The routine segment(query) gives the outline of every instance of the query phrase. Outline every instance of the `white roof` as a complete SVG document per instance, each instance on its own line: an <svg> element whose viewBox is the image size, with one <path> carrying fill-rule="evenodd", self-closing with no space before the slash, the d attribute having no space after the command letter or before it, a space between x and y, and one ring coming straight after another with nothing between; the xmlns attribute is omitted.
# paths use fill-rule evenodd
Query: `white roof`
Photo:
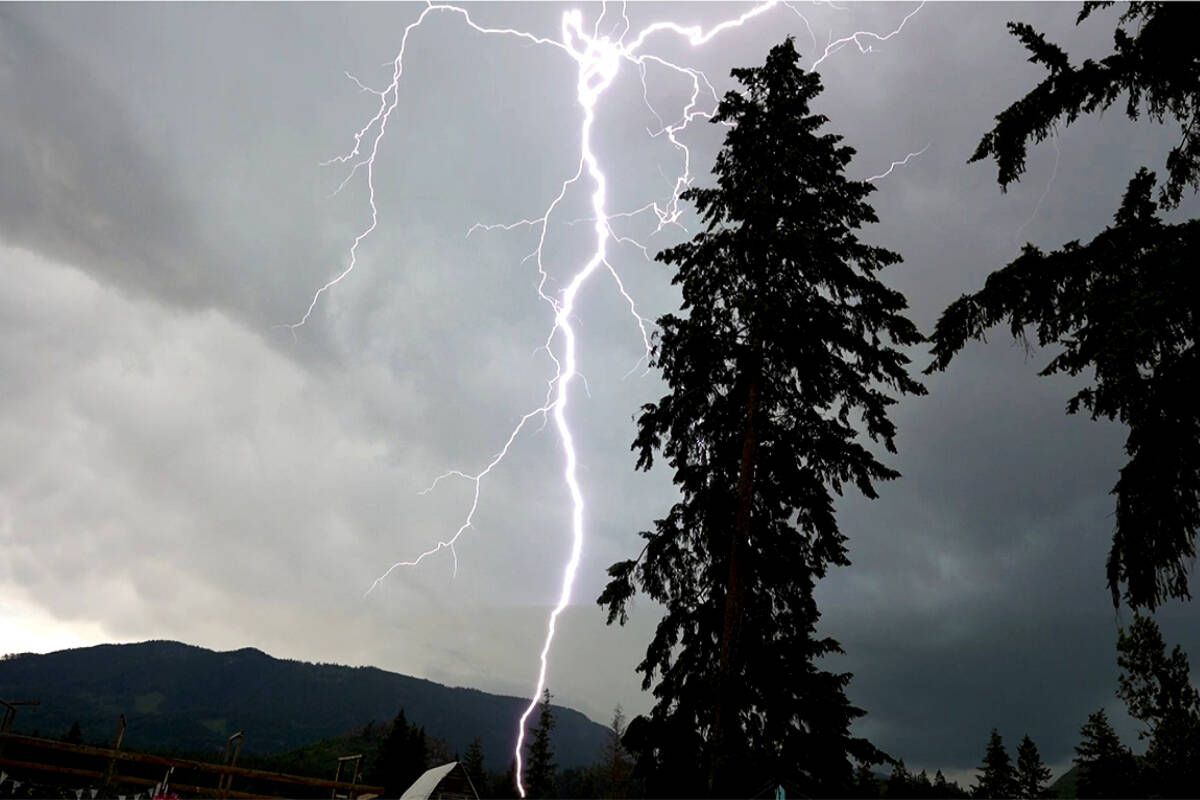
<svg viewBox="0 0 1200 800"><path fill-rule="evenodd" d="M457 762L450 762L445 764L432 768L423 773L401 796L401 800L427 800L440 782L457 764Z"/></svg>

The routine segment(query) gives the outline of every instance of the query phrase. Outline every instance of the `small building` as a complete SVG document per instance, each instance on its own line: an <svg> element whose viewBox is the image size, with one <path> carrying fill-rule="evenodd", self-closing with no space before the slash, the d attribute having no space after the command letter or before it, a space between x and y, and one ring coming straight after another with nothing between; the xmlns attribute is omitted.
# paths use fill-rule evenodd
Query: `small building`
<svg viewBox="0 0 1200 800"><path fill-rule="evenodd" d="M402 795L402 800L478 800L479 796L463 766L458 762L450 762L425 771Z"/></svg>

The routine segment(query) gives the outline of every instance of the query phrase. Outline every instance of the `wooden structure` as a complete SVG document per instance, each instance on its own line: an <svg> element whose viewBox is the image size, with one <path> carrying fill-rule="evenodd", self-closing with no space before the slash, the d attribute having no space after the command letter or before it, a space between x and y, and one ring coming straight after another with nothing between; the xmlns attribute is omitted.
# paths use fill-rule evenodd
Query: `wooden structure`
<svg viewBox="0 0 1200 800"><path fill-rule="evenodd" d="M203 795L221 798L264 798L295 796L296 786L322 790L352 800L362 794L381 794L384 787L357 783L358 769L351 771L351 780L339 780L341 769L334 780L329 780L236 766L236 761L241 745L241 733L231 737L226 750L226 764L217 764L182 758L120 750L125 727L123 717L113 748L75 744L0 731L0 765L12 774L49 773L93 780L106 786L123 785L148 789L160 788L166 779L130 774L136 765L156 767L170 776L170 788L186 795ZM231 788L236 777L243 786L248 784L257 791L237 791ZM90 762L101 769L80 767L80 762ZM175 779L174 774L189 776L188 782ZM217 778L209 785L201 785L200 780L207 784L206 776ZM117 761L126 774L117 773Z"/></svg>
<svg viewBox="0 0 1200 800"><path fill-rule="evenodd" d="M478 800L478 794L462 764L458 762L450 762L425 771L401 796L401 800Z"/></svg>
<svg viewBox="0 0 1200 800"><path fill-rule="evenodd" d="M341 779L343 768L347 768L351 786L357 786L362 773L362 754L341 756L337 760L337 770L335 774L334 781L338 783ZM350 792L343 794L338 794L336 787L331 794L331 800L348 800L354 795Z"/></svg>

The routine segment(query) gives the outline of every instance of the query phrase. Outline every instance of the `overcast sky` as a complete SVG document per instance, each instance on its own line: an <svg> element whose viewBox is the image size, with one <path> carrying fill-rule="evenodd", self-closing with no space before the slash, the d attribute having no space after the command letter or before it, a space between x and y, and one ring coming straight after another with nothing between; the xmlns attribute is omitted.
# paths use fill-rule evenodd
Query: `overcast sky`
<svg viewBox="0 0 1200 800"><path fill-rule="evenodd" d="M553 365L542 351L552 312L537 296L536 229L466 233L474 225L538 217L579 164L575 63L557 48L473 32L458 13L435 12L411 35L395 112L375 163L378 227L361 246L356 270L320 300L307 324L291 333L319 286L346 267L350 243L371 221L362 172L334 197L347 168L321 163L346 152L379 103L368 90L386 87L404 29L423 5L19 5L0 5L0 652L172 638L221 650L253 645L279 657L376 666L456 685L525 696L536 678L536 654L569 547L569 506L554 427L530 428L482 484L475 521L452 556L443 552L363 593L392 562L412 558L458 528L471 505L471 484L457 479L419 493L448 468L477 472L500 450L519 416L541 404ZM824 630L848 650L828 666L855 673L848 696L870 713L858 730L911 766L961 775L978 763L995 725L1011 747L1028 731L1052 766L1065 767L1087 714L1114 701L1117 624L1103 580L1123 430L1063 414L1073 382L1034 376L1052 353L1027 353L998 331L897 407L900 480L882 487L880 500L844 499L839 518L854 560L819 586ZM965 164L992 117L1041 78L1003 23L1027 20L1081 57L1106 52L1115 15L1109 11L1075 29L1076 4L928 4L869 54L849 45L819 65L825 89L815 106L858 152L849 175L863 179L928 146L878 184L869 239L905 256L883 279L908 295L913 320L927 333L943 307L1013 257L1024 239L1048 247L1095 235L1108 221L1137 165L1161 170L1172 132L1112 114L1081 120L1050 143L1032 149L1026 179L1002 194L992 164ZM588 504L583 562L550 661L555 698L604 722L617 702L638 713L651 705L634 672L657 616L642 598L626 628L607 628L596 601L610 563L637 553L638 537L675 499L666 472L636 473L629 449L637 406L662 394L659 378L640 369L642 338L611 277L598 273L582 290L575 318L583 382L572 384L570 412ZM653 130L677 119L692 90L687 79L651 64L644 88L628 63L597 107L596 150L608 177L612 212L667 199L682 155ZM718 91L730 88L729 68L761 64L770 46L793 34L807 66L839 36L895 29L916 3L780 6L694 50L672 33L656 34L645 50L705 71ZM587 183L568 193L546 236L547 291L559 292L588 253ZM611 261L648 319L678 307L667 268L616 244ZM477 23L558 39L565 5L472 4ZM634 31L658 18L711 25L748 5L630 4ZM700 120L681 136L704 183L722 133ZM1166 636L1200 654L1194 608L1169 606L1162 615ZM641 217L613 223L655 251L687 235ZM601 30L625 25L612 5ZM601 7L580 5L590 26Z"/></svg>

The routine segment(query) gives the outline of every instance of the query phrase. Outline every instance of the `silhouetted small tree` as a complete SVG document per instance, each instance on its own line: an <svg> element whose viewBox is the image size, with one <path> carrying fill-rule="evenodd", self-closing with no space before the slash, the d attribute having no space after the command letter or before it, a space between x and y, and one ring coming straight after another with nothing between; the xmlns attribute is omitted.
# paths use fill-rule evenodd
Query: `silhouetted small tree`
<svg viewBox="0 0 1200 800"><path fill-rule="evenodd" d="M82 734L79 721L75 720L70 727L66 734L62 737L62 741L71 744L83 744L84 740Z"/></svg>
<svg viewBox="0 0 1200 800"><path fill-rule="evenodd" d="M409 724L402 708L394 720L387 734L381 742L369 772L371 782L382 785L385 797L399 797L427 768L426 744L424 730Z"/></svg>
<svg viewBox="0 0 1200 800"><path fill-rule="evenodd" d="M893 768L883 788L883 796L889 798L907 798L910 794L910 785L911 777L902 758L893 763Z"/></svg>
<svg viewBox="0 0 1200 800"><path fill-rule="evenodd" d="M619 704L615 709L606 740L602 750L597 779L597 787L601 797L618 799L628 797L629 793L633 763L622 742L627 727L622 709Z"/></svg>
<svg viewBox="0 0 1200 800"><path fill-rule="evenodd" d="M863 798L880 798L882 787L878 779L868 764L859 764L856 769L853 796Z"/></svg>
<svg viewBox="0 0 1200 800"><path fill-rule="evenodd" d="M1147 790L1160 797L1195 797L1200 790L1200 694L1191 684L1188 657L1177 644L1169 656L1158 626L1152 618L1137 614L1128 630L1120 631L1117 645L1120 673L1118 696L1124 700L1131 716L1147 725L1138 733L1139 739L1150 739L1145 757Z"/></svg>
<svg viewBox="0 0 1200 800"><path fill-rule="evenodd" d="M479 737L475 737L470 743L463 761L463 767L470 779L477 793L483 796L487 791L487 779L484 764L484 755L482 742Z"/></svg>
<svg viewBox="0 0 1200 800"><path fill-rule="evenodd" d="M1083 798L1122 798L1140 795L1137 778L1138 768L1133 754L1121 742L1108 720L1105 711L1101 709L1091 715L1081 729L1082 740L1076 748L1075 764L1079 769L1076 786L1076 796Z"/></svg>
<svg viewBox="0 0 1200 800"><path fill-rule="evenodd" d="M1051 771L1043 763L1036 745L1029 735L1025 734L1018 748L1017 769L1016 775L1017 779L1018 797L1028 800L1037 800L1045 795L1047 782L1051 776Z"/></svg>
<svg viewBox="0 0 1200 800"><path fill-rule="evenodd" d="M1011 798L1017 795L1017 776L998 730L993 727L985 754L984 762L979 768L980 772L974 791L976 798Z"/></svg>
<svg viewBox="0 0 1200 800"><path fill-rule="evenodd" d="M524 780L527 798L548 798L554 796L556 772L553 749L550 740L550 734L556 724L550 703L552 696L548 688L543 692L543 698L539 711L538 725L534 732L528 751L529 758Z"/></svg>
<svg viewBox="0 0 1200 800"><path fill-rule="evenodd" d="M929 796L937 800L950 800L950 798L964 798L969 795L959 786L957 782L948 782L940 769L938 769L935 774L932 786L932 790Z"/></svg>

